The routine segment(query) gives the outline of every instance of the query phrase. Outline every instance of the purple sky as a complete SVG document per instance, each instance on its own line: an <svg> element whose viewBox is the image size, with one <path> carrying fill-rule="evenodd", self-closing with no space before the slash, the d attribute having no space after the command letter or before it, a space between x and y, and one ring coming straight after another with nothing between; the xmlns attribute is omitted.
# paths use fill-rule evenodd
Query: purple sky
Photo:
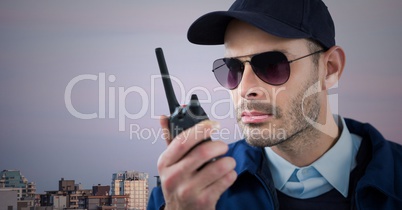
<svg viewBox="0 0 402 210"><path fill-rule="evenodd" d="M29 180L37 183L38 191L56 190L59 178L74 179L88 188L96 184L110 185L112 174L120 170L135 170L149 172L151 177L157 174L155 161L166 146L158 134L159 124L155 116L169 113L160 78L153 78L159 71L154 53L156 47L163 47L170 71L180 82L175 84L176 92L188 95L190 90L197 87L205 88L210 94L202 89L195 91L213 120L231 112L228 94L220 89L218 84L210 71L213 60L223 55L223 46L198 46L189 43L186 38L187 27L198 17L210 11L227 9L233 0L173 1L137 0L133 1L24 1L2 0L0 7L0 169L19 169ZM335 104L342 116L354 118L372 124L380 130L386 138L402 143L399 126L402 117L401 58L402 16L402 2L398 0L344 0L330 1L326 0L335 22L337 44L343 47L347 56L347 65L338 88L331 90L331 94L337 94L338 100ZM71 114L65 102L65 95L68 84L72 81L83 77L94 78L78 81L71 90L71 101L75 110L85 114L96 113L96 119L79 119ZM224 128L234 132L234 118L219 119ZM123 119L118 115L126 111L136 115L135 119ZM99 105L99 95L105 93L104 105ZM130 139L130 127L139 129ZM103 113L98 112L105 106L105 117L101 119ZM118 130L125 122L125 131ZM154 187L154 179L150 178L150 185ZM217 100L223 102L219 105L212 103ZM178 91L181 84L185 92ZM230 142L236 139L228 138L224 141ZM105 74L105 82L100 81Z"/></svg>

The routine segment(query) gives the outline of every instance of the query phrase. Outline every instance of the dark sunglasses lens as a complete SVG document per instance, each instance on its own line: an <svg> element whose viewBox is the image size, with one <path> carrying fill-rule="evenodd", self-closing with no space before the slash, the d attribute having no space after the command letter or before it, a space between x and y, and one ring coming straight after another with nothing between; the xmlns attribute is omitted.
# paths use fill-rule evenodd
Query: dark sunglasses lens
<svg viewBox="0 0 402 210"><path fill-rule="evenodd" d="M213 64L214 74L218 82L224 87L229 89L233 89L237 87L239 84L241 80L242 76L242 63L236 59L228 59L224 58L226 59L220 59L216 60Z"/></svg>
<svg viewBox="0 0 402 210"><path fill-rule="evenodd" d="M289 78L290 74L290 67L286 57L283 53L279 52L267 52L254 56L251 61L255 74L262 80L267 83L273 85L281 85L287 82Z"/></svg>

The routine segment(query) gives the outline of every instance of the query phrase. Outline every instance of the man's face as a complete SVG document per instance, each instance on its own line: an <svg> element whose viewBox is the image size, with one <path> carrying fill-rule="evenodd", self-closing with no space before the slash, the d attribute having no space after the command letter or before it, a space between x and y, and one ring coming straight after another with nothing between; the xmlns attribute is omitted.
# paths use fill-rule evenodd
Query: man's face
<svg viewBox="0 0 402 210"><path fill-rule="evenodd" d="M319 74L318 67L312 62L312 56L290 63L290 78L285 84L278 86L273 86L266 83L259 79L254 73L249 63L244 63L245 67L241 82L238 87L231 91L236 110L238 124L242 129L247 141L250 145L262 147L273 146L299 135L314 136L316 131L311 124L306 121L306 117L316 122L320 115L321 105L320 97L316 94L306 97L307 91L317 91L319 84ZM225 37L225 57L237 57L247 55L256 54L269 51L279 51L285 54L289 61L311 53L307 45L308 40L302 39L287 39L273 36L245 23L237 21L233 21L229 25ZM243 61L250 60L251 56L238 58Z"/></svg>

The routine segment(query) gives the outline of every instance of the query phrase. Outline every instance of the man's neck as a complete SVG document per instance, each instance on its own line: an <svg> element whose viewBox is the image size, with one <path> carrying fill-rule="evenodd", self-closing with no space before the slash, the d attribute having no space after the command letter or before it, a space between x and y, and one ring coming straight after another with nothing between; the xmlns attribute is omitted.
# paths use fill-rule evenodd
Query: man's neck
<svg viewBox="0 0 402 210"><path fill-rule="evenodd" d="M311 125L297 134L278 145L271 147L273 151L294 165L300 167L308 166L318 159L330 149L336 142L339 136L339 129L331 113L327 113L326 120L321 120L321 122L327 122L321 124L319 129Z"/></svg>

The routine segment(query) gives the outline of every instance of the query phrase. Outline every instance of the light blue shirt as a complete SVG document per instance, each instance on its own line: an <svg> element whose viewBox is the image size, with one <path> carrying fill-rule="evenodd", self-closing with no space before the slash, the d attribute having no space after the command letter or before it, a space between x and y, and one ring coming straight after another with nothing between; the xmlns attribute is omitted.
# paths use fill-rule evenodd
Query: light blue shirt
<svg viewBox="0 0 402 210"><path fill-rule="evenodd" d="M303 199L315 197L323 194L335 188L339 192L346 198L348 194L350 172L356 167L356 156L361 143L361 137L350 133L342 117L334 115L339 128L342 130L339 138L335 145L321 157L310 165L305 167L299 167L295 166L275 153L270 147L266 147L265 150L268 158L269 166L273 179L275 187L283 193L292 197Z"/></svg>

